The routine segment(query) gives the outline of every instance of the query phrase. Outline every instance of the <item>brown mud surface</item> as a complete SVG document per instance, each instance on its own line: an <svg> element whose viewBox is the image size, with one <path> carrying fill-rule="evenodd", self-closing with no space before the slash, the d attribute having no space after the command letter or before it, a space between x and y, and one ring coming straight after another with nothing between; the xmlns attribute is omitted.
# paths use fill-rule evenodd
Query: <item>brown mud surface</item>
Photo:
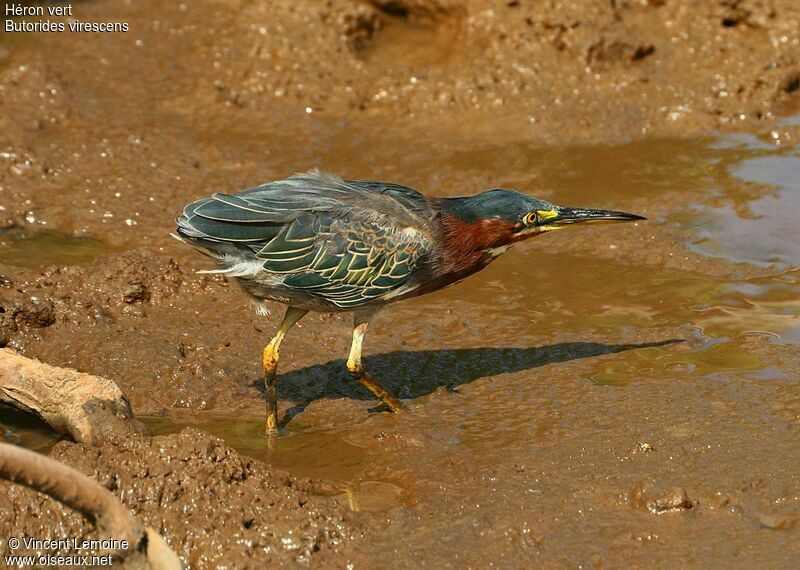
<svg viewBox="0 0 800 570"><path fill-rule="evenodd" d="M79 20L129 22L128 34L3 34L0 42L0 343L49 363L113 378L157 437L93 449L62 441L50 453L107 485L194 567L263 567L263 563L409 567L638 566L790 567L800 554L800 374L800 151L800 10L792 0L700 2L377 1L156 3L90 0L73 4ZM390 307L376 317L366 341L366 368L408 404L399 416L385 415L343 369L351 332L348 315L310 315L283 344L278 391L285 433L273 446L258 435L264 418L259 354L280 320L281 307L260 318L233 281L197 273L208 261L169 237L182 204L215 191L230 192L316 166L348 177L393 180L439 196L456 196L502 185L567 205L620 209L646 215L648 222L559 232L516 248L462 285ZM90 526L31 492L2 487L0 553L8 535L54 538L88 533ZM0 418L6 440L47 451L57 438L31 418L3 409Z"/></svg>
<svg viewBox="0 0 800 570"><path fill-rule="evenodd" d="M108 444L99 449L81 444L59 443L51 451L53 457L85 473L118 494L124 503L136 513L140 521L161 533L177 554L193 567L226 567L269 566L290 562L324 564L339 547L353 538L354 528L345 520L346 508L333 508L311 481L301 481L255 460L240 455L217 438L189 428L176 435L141 439L135 438ZM81 516L33 491L3 482L0 497L0 529L5 537L46 537L54 539L97 538L91 525ZM67 556L77 554L69 549L52 553ZM34 550L18 549L14 554L34 554Z"/></svg>

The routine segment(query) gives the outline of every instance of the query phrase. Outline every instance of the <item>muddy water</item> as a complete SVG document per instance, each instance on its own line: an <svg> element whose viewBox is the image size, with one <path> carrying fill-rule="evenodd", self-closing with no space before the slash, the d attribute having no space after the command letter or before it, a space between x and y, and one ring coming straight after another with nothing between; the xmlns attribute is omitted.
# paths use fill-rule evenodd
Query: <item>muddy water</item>
<svg viewBox="0 0 800 570"><path fill-rule="evenodd" d="M4 236L0 235L0 262L19 267L36 268L51 265L87 265L102 255L115 250L100 240L88 237L77 237L52 231L37 231L31 234L22 234L18 233Z"/></svg>
<svg viewBox="0 0 800 570"><path fill-rule="evenodd" d="M321 320L299 328L287 342L279 390L286 415L285 434L272 444L258 435L262 425L257 412L248 417L209 412L172 410L144 419L156 433L169 433L192 424L223 438L239 450L296 474L332 481L330 491L364 519L369 545L359 554L367 561L480 564L484 554L511 565L524 561L552 564L661 560L701 563L738 555L745 544L763 560L781 567L800 521L795 425L800 408L796 394L800 317L797 220L800 216L798 151L747 136L687 140L647 140L622 146L539 149L516 145L456 151L437 158L434 166L445 177L487 177L495 169L521 181L534 178L541 194L558 203L631 209L645 213L652 219L635 227L599 227L552 234L512 251L464 285L393 307L377 320L368 341L366 366L407 401L408 410L396 418L375 411L369 395L348 383L342 371L347 325L338 325L337 351L292 348L311 330L331 324ZM253 390L253 409L260 407L260 396Z"/></svg>
<svg viewBox="0 0 800 570"><path fill-rule="evenodd" d="M44 452L51 448L60 438L48 425L32 415L26 414L15 409L0 406L0 428L3 432L4 441L14 443L36 451Z"/></svg>
<svg viewBox="0 0 800 570"><path fill-rule="evenodd" d="M735 556L733 544L747 544L780 566L784 554L774 546L785 544L800 523L794 423L800 411L796 390L800 320L797 220L800 216L798 151L746 135L688 140L645 140L620 146L537 148L519 143L436 149L432 157L406 156L410 171L423 178L433 171L447 183L438 193L460 194L459 180L488 180L502 171L502 185L529 189L557 203L626 209L647 214L651 220L637 225L575 229L548 235L513 250L465 284L393 307L377 318L367 344L366 367L406 401L408 410L396 418L379 412L369 394L348 382L342 368L348 332L346 323L311 317L286 342L279 387L286 432L274 443L261 438L261 397L254 372L243 412L166 408L144 419L156 433L171 433L191 424L222 437L240 451L298 475L331 481L328 491L353 510L367 528L367 546L358 554L366 561L480 563L482 549L509 565L524 559L550 564L630 560L652 556L705 560L682 540L690 527L709 553ZM84 263L103 250L102 242L73 241L35 233L29 242L18 238L4 256L6 263ZM355 143L337 146L332 133L319 159L357 173L366 167ZM43 449L54 440L42 427L11 418L4 422L6 438ZM229 348L236 366L253 371L261 339L238 339ZM192 268L203 268L205 262L153 233L141 237L162 244ZM308 334L331 336L321 348L309 344ZM213 384L192 388L214 394Z"/></svg>

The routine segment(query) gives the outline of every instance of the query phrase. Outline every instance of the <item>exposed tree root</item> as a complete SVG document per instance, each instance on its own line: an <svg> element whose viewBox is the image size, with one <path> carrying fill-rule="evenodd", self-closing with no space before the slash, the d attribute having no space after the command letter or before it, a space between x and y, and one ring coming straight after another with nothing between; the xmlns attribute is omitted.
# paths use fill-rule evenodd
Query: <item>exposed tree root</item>
<svg viewBox="0 0 800 570"><path fill-rule="evenodd" d="M22 356L9 348L0 349L0 402L34 414L40 417L57 431L68 434L76 441L95 445L110 436L127 436L146 434L146 428L134 417L129 403L116 384L108 379L79 372L69 369L51 366Z"/></svg>
<svg viewBox="0 0 800 570"><path fill-rule="evenodd" d="M9 444L0 443L0 478L32 488L80 512L95 523L101 538L125 541L127 548L112 549L113 556L127 568L148 568L160 570L181 569L181 562L160 536L154 531L141 525L110 491L78 471L46 456Z"/></svg>

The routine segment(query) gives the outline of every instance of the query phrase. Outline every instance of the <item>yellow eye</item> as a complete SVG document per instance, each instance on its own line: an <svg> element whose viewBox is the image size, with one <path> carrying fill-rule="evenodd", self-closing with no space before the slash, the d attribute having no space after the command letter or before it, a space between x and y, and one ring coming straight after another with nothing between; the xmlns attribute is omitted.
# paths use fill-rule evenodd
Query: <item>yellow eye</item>
<svg viewBox="0 0 800 570"><path fill-rule="evenodd" d="M524 219L524 224L527 226L532 226L536 224L538 219L538 216L536 212L532 212L528 214L527 214Z"/></svg>

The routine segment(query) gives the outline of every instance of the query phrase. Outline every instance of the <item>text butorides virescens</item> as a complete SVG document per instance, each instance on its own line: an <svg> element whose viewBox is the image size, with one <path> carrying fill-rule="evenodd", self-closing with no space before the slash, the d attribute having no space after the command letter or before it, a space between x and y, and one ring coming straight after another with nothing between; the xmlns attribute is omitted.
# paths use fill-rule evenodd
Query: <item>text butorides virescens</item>
<svg viewBox="0 0 800 570"><path fill-rule="evenodd" d="M347 369L392 411L398 411L400 402L365 372L362 365L363 338L370 318L386 304L445 288L480 270L515 243L546 232L588 222L620 222L645 219L637 215L615 211L561 207L512 190L494 189L467 197L433 198L398 184L370 181L343 180L316 170L228 195L218 194L189 204L177 221L179 237L216 260L218 268L213 271L237 278L246 290L259 301L270 300L288 305L279 331L263 351L268 433L277 429L276 374L281 342L291 327L309 312L354 312L354 331Z"/></svg>

